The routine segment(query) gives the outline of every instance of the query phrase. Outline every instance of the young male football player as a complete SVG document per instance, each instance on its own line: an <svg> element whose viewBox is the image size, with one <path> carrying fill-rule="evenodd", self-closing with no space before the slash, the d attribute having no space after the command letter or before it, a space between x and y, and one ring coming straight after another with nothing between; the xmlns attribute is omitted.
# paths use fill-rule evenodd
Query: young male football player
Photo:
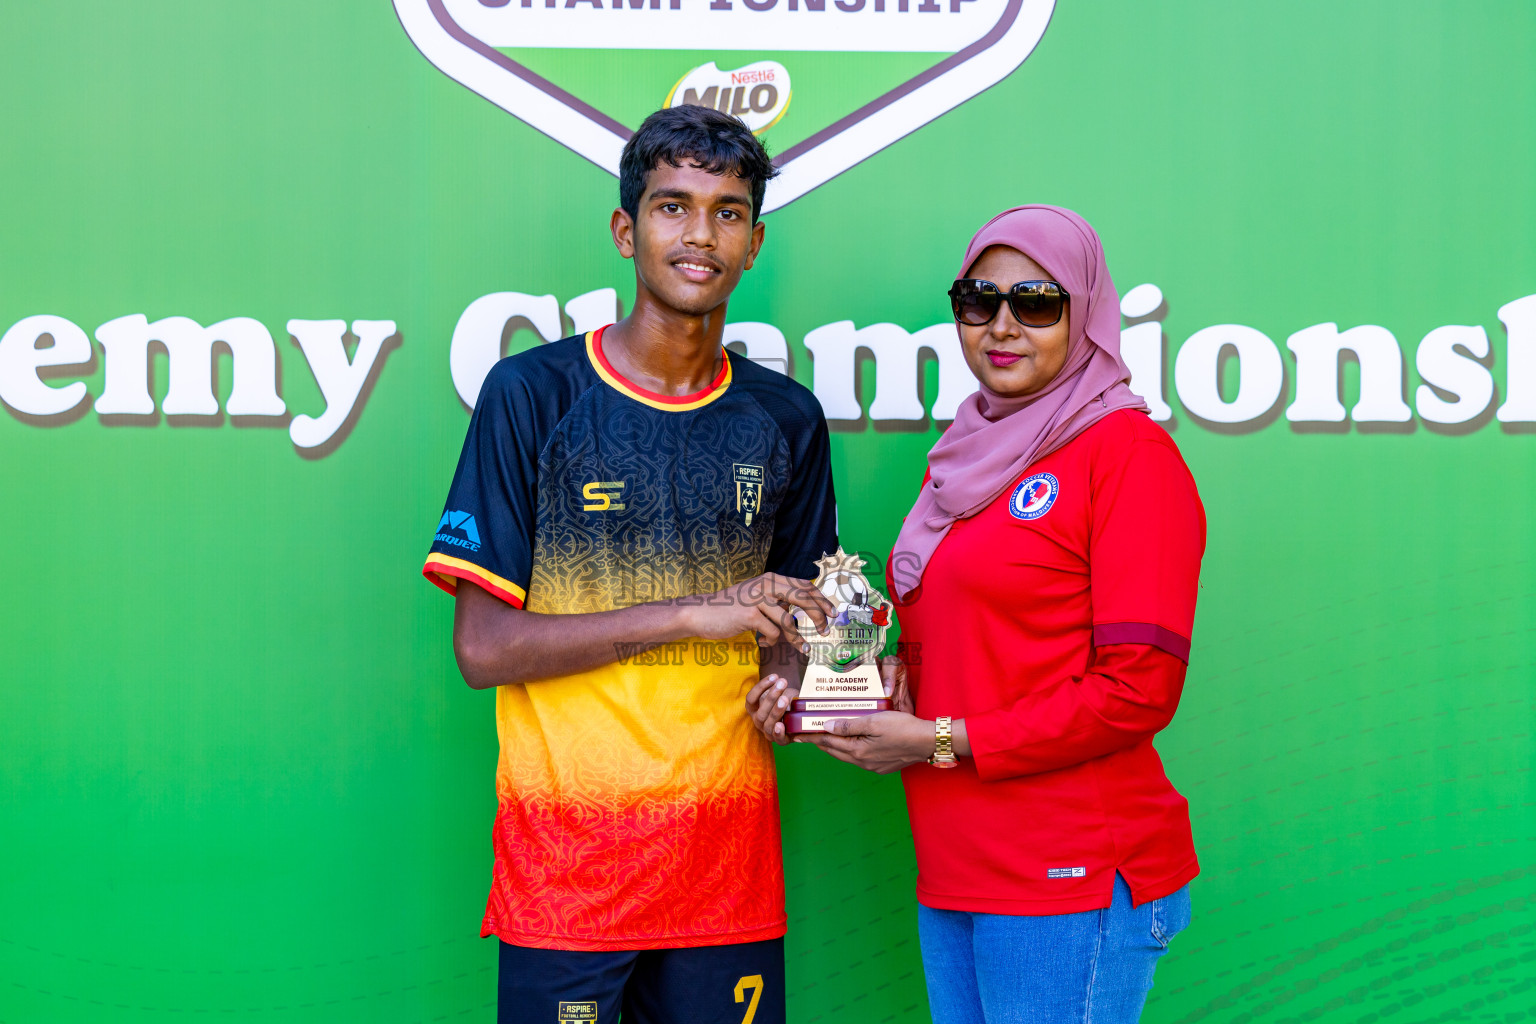
<svg viewBox="0 0 1536 1024"><path fill-rule="evenodd" d="M776 681L759 649L799 645L789 616L798 607L821 627L832 606L807 583L818 557L837 548L827 427L818 404L805 387L722 348L727 300L762 245L761 202L773 168L759 140L735 117L687 105L651 115L625 147L612 238L637 275L633 312L614 325L503 359L489 374L479 397L424 574L456 597L453 650L470 687L495 687L499 740L493 881L481 933L500 938L499 1021L547 1024L563 1021L773 1024L784 1021L783 942L786 925L773 754L743 705Z"/></svg>

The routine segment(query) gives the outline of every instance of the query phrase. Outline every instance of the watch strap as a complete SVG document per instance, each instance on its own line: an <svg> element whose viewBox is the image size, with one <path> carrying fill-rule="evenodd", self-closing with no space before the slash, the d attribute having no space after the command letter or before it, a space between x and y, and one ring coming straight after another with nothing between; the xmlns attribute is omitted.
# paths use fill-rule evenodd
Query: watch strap
<svg viewBox="0 0 1536 1024"><path fill-rule="evenodd" d="M953 749L953 742L952 719L948 716L939 716L935 722L935 751L928 761L930 765L937 767L952 767L958 764Z"/></svg>

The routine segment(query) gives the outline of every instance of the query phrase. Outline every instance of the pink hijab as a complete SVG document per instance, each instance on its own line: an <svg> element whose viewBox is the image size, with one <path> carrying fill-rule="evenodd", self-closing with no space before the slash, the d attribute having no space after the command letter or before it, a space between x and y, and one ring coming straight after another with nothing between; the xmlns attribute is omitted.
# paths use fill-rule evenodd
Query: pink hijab
<svg viewBox="0 0 1536 1024"><path fill-rule="evenodd" d="M1050 205L1026 205L1007 210L987 222L972 239L957 277L963 277L987 246L1005 245L1024 253L1041 265L1068 291L1070 336L1066 361L1060 373L1043 389L1028 396L1004 397L984 387L961 403L953 423L928 454L930 474L900 532L892 554L891 575L898 598L907 598L919 583L930 558L955 521L975 515L987 507L1033 463L1059 449L1102 418L1120 409L1148 410L1146 404L1128 386L1130 374L1120 355L1120 300L1110 277L1100 240L1090 225L1074 212Z"/></svg>

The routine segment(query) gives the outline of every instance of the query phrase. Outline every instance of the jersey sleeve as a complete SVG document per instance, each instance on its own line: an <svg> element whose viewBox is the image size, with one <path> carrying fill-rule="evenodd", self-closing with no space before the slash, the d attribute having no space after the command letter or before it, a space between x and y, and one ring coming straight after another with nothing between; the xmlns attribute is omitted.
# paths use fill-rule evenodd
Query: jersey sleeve
<svg viewBox="0 0 1536 1024"><path fill-rule="evenodd" d="M1096 648L1121 643L1149 644L1188 663L1200 565L1205 543L1205 517L1195 484L1178 451L1168 444L1144 438L1118 452L1094 482L1089 559L1093 614L1093 643Z"/></svg>
<svg viewBox="0 0 1536 1024"><path fill-rule="evenodd" d="M791 477L785 498L779 509L775 524L774 535L765 567L767 571L803 579L814 579L817 574L816 560L837 550L836 502L832 477L829 431L818 407L810 420L798 433L804 435L799 439L791 438Z"/></svg>
<svg viewBox="0 0 1536 1024"><path fill-rule="evenodd" d="M460 579L470 581L517 608L523 607L531 573L536 511L538 441L529 390L508 361L502 361L488 377L474 411L450 489L422 572L428 580L449 593L455 593Z"/></svg>

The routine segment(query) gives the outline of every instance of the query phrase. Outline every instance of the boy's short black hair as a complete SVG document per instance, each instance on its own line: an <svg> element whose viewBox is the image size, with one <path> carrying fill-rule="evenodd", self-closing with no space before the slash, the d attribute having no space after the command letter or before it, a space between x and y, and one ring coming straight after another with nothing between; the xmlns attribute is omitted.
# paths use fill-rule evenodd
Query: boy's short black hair
<svg viewBox="0 0 1536 1024"><path fill-rule="evenodd" d="M620 206L636 219L649 173L663 162L678 168L686 161L714 174L730 174L747 180L751 187L753 223L759 219L767 182L778 174L763 144L740 119L706 106L686 105L659 110L648 116L624 147L620 168Z"/></svg>

